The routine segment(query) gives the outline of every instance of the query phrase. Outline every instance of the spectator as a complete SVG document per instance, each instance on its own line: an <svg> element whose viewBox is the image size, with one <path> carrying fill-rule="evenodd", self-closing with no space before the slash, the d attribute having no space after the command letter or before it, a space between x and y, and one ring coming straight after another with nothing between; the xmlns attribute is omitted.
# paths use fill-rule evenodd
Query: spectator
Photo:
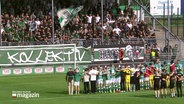
<svg viewBox="0 0 184 104"><path fill-rule="evenodd" d="M172 52L172 48L170 44L169 46L168 43L164 48L163 52L164 51L166 53L171 53Z"/></svg>
<svg viewBox="0 0 184 104"><path fill-rule="evenodd" d="M172 48L172 59L173 61L176 57L178 50L178 44L174 44L176 45Z"/></svg>
<svg viewBox="0 0 184 104"><path fill-rule="evenodd" d="M82 1L78 3L74 2L62 1L62 3L58 0L54 1L56 6L55 11L59 10L61 8L66 8L72 5L76 4L77 6L82 3L90 3L85 5L83 10L76 16L74 18L69 24L62 29L59 24L55 15L54 27L55 37L52 37L52 28L51 7L51 1L39 1L35 2L35 0L29 1L22 1L22 3L16 2L12 2L11 0L7 0L3 3L2 12L2 16L3 20L2 23L4 28L5 34L3 38L3 42L10 42L14 41L5 37L11 36L10 31L14 35L15 30L19 33L17 36L13 36L17 42L27 42L31 39L28 39L29 31L34 32L31 36L32 40L36 41L36 43L47 43L53 39L59 43L61 43L63 39L66 43L71 43L71 39L81 39L102 38L102 32L101 28L102 24L101 18L99 15L101 6L99 1L95 1L91 2L87 1L86 2ZM137 18L134 11L130 7L126 7L122 14L119 9L119 5L115 2L111 1L106 1L104 9L104 23L103 27L106 40L110 40L116 41L120 38L125 38L125 33L127 36L126 38L139 38L152 37L152 32L148 31L147 25L144 21L140 21L136 25L136 20ZM118 31L114 32L113 29L118 25ZM98 4L94 7L90 6L91 3ZM118 35L118 38L114 38L114 35ZM154 34L153 39L156 38ZM38 36L36 34L40 32ZM103 41L108 42L110 41Z"/></svg>
<svg viewBox="0 0 184 104"><path fill-rule="evenodd" d="M120 36L120 32L122 31L120 29L117 24L116 26L113 30L113 33L114 31L116 35Z"/></svg>

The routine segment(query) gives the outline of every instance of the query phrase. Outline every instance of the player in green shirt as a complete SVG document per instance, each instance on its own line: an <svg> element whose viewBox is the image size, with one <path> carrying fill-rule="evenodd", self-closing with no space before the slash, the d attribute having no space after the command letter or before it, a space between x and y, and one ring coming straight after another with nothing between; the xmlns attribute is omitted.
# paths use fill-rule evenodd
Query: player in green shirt
<svg viewBox="0 0 184 104"><path fill-rule="evenodd" d="M115 68L117 69L114 71L116 71L115 78L115 84L116 90L115 88L116 92L120 92L121 88L120 86L121 80L121 66Z"/></svg>
<svg viewBox="0 0 184 104"><path fill-rule="evenodd" d="M80 94L80 81L83 75L84 74L79 73L79 69L75 69L74 80L75 93L78 94Z"/></svg>
<svg viewBox="0 0 184 104"><path fill-rule="evenodd" d="M177 60L176 66L176 70L180 70L180 73L183 74L183 67L181 63L180 64L180 60ZM182 79L182 86L184 86L184 81Z"/></svg>
<svg viewBox="0 0 184 104"><path fill-rule="evenodd" d="M176 70L180 70L178 69L182 70L180 71L183 75L183 67L181 63L180 64L180 60L177 60L176 66Z"/></svg>
<svg viewBox="0 0 184 104"><path fill-rule="evenodd" d="M169 79L170 67L170 63L167 63L165 60L162 66L162 69L165 69L165 72L167 76L166 77L166 86L169 87L170 80Z"/></svg>
<svg viewBox="0 0 184 104"><path fill-rule="evenodd" d="M98 92L101 93L103 92L103 68L102 67L98 67L98 73L97 80L98 88Z"/></svg>
<svg viewBox="0 0 184 104"><path fill-rule="evenodd" d="M144 74L142 74L140 76L140 81L139 79L140 83L140 89L143 90L144 88ZM145 68L144 65L140 65L140 71L143 73L145 72Z"/></svg>
<svg viewBox="0 0 184 104"><path fill-rule="evenodd" d="M160 73L162 68L161 66L161 63L159 59L157 59L154 65L155 69L159 71Z"/></svg>
<svg viewBox="0 0 184 104"><path fill-rule="evenodd" d="M113 64L111 64L110 69L110 79L111 77L110 82L110 92L113 92L111 91L115 92L115 71L116 69Z"/></svg>
<svg viewBox="0 0 184 104"><path fill-rule="evenodd" d="M105 67L104 73L103 77L104 76L105 85L104 86L104 91L105 93L109 91L110 91L110 74L109 67Z"/></svg>

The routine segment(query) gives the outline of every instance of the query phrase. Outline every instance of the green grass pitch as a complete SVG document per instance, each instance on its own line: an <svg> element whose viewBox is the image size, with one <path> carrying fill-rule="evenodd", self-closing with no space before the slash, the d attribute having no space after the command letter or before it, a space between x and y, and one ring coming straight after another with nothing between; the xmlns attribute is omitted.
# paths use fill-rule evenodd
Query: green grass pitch
<svg viewBox="0 0 184 104"><path fill-rule="evenodd" d="M154 96L154 92L149 90L145 91L145 90L138 92L130 92L116 93L96 94L88 94L72 95L72 96L67 94L67 88L65 80L65 74L42 74L40 75L30 75L10 76L4 76L0 77L0 104L184 104L184 97L182 98L170 98L169 94L167 98L163 98L155 99ZM27 91L36 92L40 94L39 98L27 98L29 99L23 98L12 98L12 91ZM82 82L81 84L81 90L83 89Z"/></svg>

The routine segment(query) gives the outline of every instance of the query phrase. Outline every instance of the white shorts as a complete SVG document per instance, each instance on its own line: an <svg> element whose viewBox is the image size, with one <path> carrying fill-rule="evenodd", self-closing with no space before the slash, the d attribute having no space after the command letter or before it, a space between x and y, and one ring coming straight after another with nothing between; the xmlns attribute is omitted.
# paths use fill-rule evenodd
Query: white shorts
<svg viewBox="0 0 184 104"><path fill-rule="evenodd" d="M81 84L78 82L74 82L74 86L79 86Z"/></svg>
<svg viewBox="0 0 184 104"><path fill-rule="evenodd" d="M141 84L142 83L144 82L144 79L141 79L139 80Z"/></svg>
<svg viewBox="0 0 184 104"><path fill-rule="evenodd" d="M149 77L145 77L144 80L145 81L149 81Z"/></svg>
<svg viewBox="0 0 184 104"><path fill-rule="evenodd" d="M97 82L99 84L103 84L103 79L98 79Z"/></svg>
<svg viewBox="0 0 184 104"><path fill-rule="evenodd" d="M106 85L109 85L111 81L110 80L106 80Z"/></svg>
<svg viewBox="0 0 184 104"><path fill-rule="evenodd" d="M111 82L109 83L115 83L116 82L116 78L111 78Z"/></svg>
<svg viewBox="0 0 184 104"><path fill-rule="evenodd" d="M120 77L116 78L116 79L115 83L119 83L117 84L121 83L121 77Z"/></svg>

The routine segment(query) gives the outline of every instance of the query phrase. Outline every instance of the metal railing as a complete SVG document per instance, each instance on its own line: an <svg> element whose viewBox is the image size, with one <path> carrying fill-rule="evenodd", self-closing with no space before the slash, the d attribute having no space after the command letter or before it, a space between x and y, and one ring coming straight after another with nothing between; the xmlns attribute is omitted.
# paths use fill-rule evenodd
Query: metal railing
<svg viewBox="0 0 184 104"><path fill-rule="evenodd" d="M141 38L136 38L126 39L122 38L118 39L112 39L104 40L104 42L102 42L101 38L94 38L90 39L73 39L68 41L62 40L55 42L54 44L76 44L78 46L83 46L85 47L97 45L107 45L122 44L138 44L142 43L141 44L145 43L145 39ZM30 45L46 45L53 44L52 41L51 40L49 41L41 41L25 42L2 42L2 46L15 46Z"/></svg>

